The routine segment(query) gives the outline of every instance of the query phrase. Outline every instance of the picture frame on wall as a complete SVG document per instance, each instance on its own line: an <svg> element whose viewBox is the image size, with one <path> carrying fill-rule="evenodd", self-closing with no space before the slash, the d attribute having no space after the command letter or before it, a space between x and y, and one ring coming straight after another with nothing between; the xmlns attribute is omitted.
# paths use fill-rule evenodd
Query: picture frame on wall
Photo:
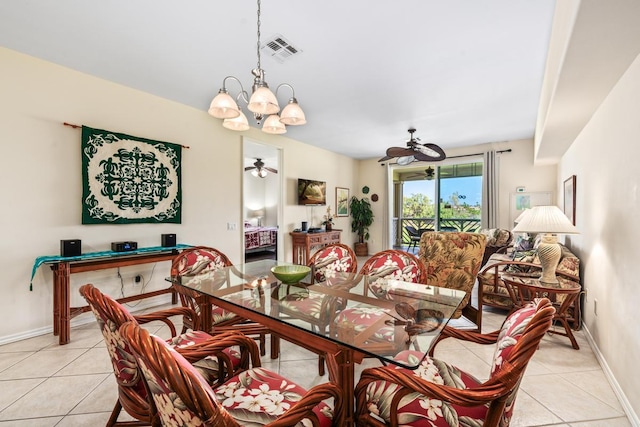
<svg viewBox="0 0 640 427"><path fill-rule="evenodd" d="M576 214L575 210L576 204L576 175L573 175L564 181L564 212L574 226L576 223Z"/></svg>
<svg viewBox="0 0 640 427"><path fill-rule="evenodd" d="M336 215L339 217L344 217L349 216L349 188L336 187Z"/></svg>

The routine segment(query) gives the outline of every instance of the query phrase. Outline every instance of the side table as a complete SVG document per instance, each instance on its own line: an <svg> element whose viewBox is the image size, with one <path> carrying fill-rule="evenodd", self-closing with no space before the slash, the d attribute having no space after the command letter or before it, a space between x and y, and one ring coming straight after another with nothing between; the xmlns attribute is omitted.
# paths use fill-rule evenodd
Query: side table
<svg viewBox="0 0 640 427"><path fill-rule="evenodd" d="M548 298L552 303L556 310L553 320L561 323L565 329L565 333L553 330L548 331L554 333L568 337L574 349L579 349L579 346L568 323L568 310L576 300L581 291L581 286L578 281L559 275L557 277L559 283L554 284L550 283L541 282L539 278L506 273L501 273L501 277L514 304L514 310L517 310L536 298Z"/></svg>

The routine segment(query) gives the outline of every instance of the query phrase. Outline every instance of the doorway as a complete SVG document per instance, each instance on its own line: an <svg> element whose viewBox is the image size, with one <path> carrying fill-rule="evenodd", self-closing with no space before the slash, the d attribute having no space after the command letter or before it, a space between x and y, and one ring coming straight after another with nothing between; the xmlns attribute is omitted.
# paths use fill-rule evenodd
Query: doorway
<svg viewBox="0 0 640 427"><path fill-rule="evenodd" d="M243 138L243 220L244 240L243 251L244 263L264 259L281 259L282 238L279 228L282 215L281 203L282 187L281 156L281 149L252 140Z"/></svg>

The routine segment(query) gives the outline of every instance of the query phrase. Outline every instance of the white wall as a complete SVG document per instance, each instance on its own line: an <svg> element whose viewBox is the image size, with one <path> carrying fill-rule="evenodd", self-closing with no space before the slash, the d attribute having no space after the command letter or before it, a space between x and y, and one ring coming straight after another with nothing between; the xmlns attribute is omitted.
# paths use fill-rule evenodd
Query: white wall
<svg viewBox="0 0 640 427"><path fill-rule="evenodd" d="M640 375L637 370L640 357L640 331L637 305L640 300L640 269L638 244L640 237L638 222L640 215L640 176L638 165L640 154L640 121L637 116L640 109L640 58L636 58L563 157L559 169L558 189L566 178L576 174L576 225L582 234L567 238L568 244L581 259L583 283L587 293L584 311L584 322L608 368L614 376L636 414L640 413ZM593 305L597 299L597 316Z"/></svg>
<svg viewBox="0 0 640 427"><path fill-rule="evenodd" d="M38 256L59 254L59 240L81 238L83 252L108 250L112 241L128 240L137 241L140 247L159 246L161 233L177 233L177 243L211 245L225 252L234 263L239 263L242 243L242 135L284 149L283 175L286 183L283 233L287 234L306 219L306 212L295 203L294 180L302 174L326 180L332 189L337 186L351 187L356 165L354 160L280 136L268 135L254 129L241 133L229 131L206 113L206 105L199 110L77 72L0 47L0 141L3 151L0 161L3 207L0 219L4 230L0 263L3 279L0 286L3 295L0 305L5 321L0 322L0 343L51 330L52 312L52 272L45 265L37 271L30 293L29 281L34 260ZM80 131L63 125L65 121L147 138L183 144L192 147L183 151L182 168L183 210L181 225L144 224L138 225L81 225L81 176ZM121 268L124 294L139 293L141 285L133 285L132 277L142 274L149 289L165 288L169 268L168 263ZM120 296L121 286L116 270L105 270L94 273L74 274L71 280L72 306L84 303L76 291L82 283L92 282L111 295ZM290 239L284 238L284 259L291 259ZM229 221L238 224L237 231L227 231Z"/></svg>

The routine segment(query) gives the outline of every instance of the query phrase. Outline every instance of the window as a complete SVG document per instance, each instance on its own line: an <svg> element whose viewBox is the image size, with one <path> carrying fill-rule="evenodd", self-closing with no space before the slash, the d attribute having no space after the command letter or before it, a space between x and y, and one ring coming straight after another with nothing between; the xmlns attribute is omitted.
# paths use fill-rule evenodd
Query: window
<svg viewBox="0 0 640 427"><path fill-rule="evenodd" d="M480 227L482 199L482 182L483 162L474 162L439 166L417 167L397 169L394 172L395 189L396 245L408 244L409 236L406 227L413 227L422 231L430 230L451 231L478 231Z"/></svg>

